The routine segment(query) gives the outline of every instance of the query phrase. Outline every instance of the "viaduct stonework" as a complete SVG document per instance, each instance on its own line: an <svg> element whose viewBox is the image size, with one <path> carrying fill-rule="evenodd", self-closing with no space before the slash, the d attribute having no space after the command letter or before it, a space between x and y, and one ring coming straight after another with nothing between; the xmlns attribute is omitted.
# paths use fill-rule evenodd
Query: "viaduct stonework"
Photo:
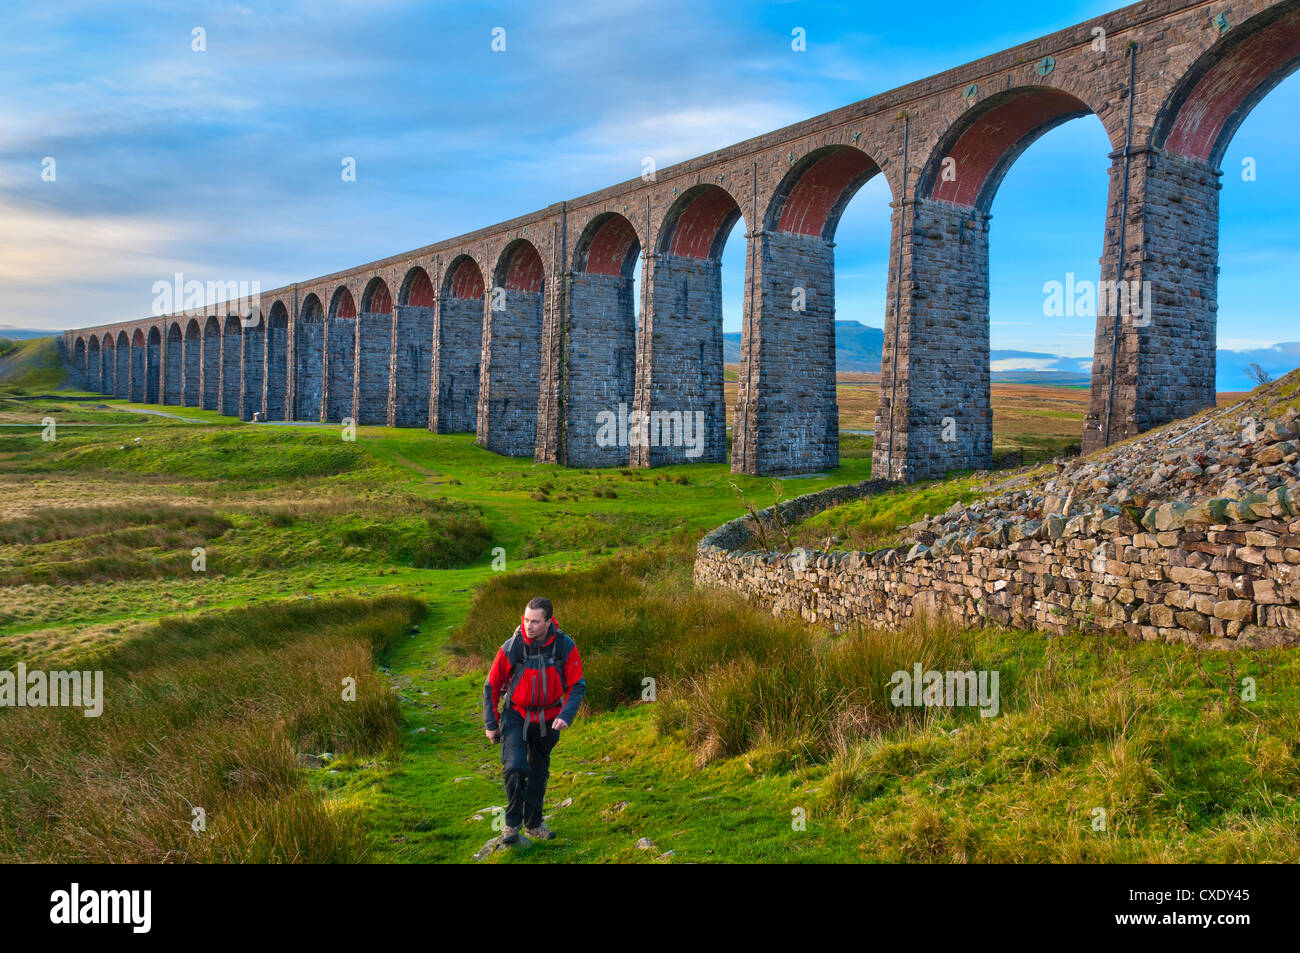
<svg viewBox="0 0 1300 953"><path fill-rule="evenodd" d="M493 452L574 466L649 466L726 459L720 255L731 230L742 222L747 244L741 366L730 469L753 474L813 472L839 465L834 349L834 239L841 212L864 182L883 174L892 194L892 233L873 473L905 482L991 465L988 255L991 204L1008 167L1042 133L1068 120L1095 114L1110 140L1110 187L1101 237L1099 288L1149 289L1150 310L1136 310L1137 293L1098 306L1085 452L1202 409L1214 402L1219 166L1233 133L1256 103L1300 63L1300 0L1149 0L826 114L543 210L404 254L265 293L250 314L220 304L64 333L65 355L88 389L136 401L212 409L246 419L340 421L476 433L478 444ZM648 443L609 440L601 415L621 407L654 421ZM705 422L701 453L670 431L698 411ZM639 324L632 280L638 259L643 263Z"/></svg>

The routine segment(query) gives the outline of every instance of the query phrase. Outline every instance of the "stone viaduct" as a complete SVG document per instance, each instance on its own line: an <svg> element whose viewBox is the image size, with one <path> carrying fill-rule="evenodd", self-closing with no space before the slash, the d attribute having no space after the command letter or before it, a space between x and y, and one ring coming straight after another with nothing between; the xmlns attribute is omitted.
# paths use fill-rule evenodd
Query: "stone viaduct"
<svg viewBox="0 0 1300 953"><path fill-rule="evenodd" d="M893 198L883 360L873 459L876 476L910 481L991 464L988 256L991 204L1008 167L1043 132L1072 119L1095 114L1110 140L1110 187L1101 237L1099 287L1150 290L1150 310L1140 314L1121 293L1097 306L1091 402L1082 437L1087 452L1214 403L1219 167L1232 134L1257 102L1300 64L1300 0L1149 0L742 143L454 239L262 294L257 309L212 305L64 333L64 355L88 389L136 401L212 409L246 419L340 421L476 433L476 442L492 452L573 466L645 466L726 459L720 257L729 233L742 220L747 244L740 381L730 459L732 471L759 474L811 472L839 465L834 349L834 237L841 212L865 181L883 174ZM655 420L647 440L610 440L601 412L620 413ZM673 425L699 412L704 422L703 453L691 454ZM638 260L642 269L639 323L632 281Z"/></svg>

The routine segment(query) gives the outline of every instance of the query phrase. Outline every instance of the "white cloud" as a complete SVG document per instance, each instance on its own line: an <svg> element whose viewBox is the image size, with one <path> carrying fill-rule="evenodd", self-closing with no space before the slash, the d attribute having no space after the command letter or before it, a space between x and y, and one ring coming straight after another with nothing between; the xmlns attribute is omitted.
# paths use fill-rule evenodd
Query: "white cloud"
<svg viewBox="0 0 1300 953"><path fill-rule="evenodd" d="M1044 370L1053 369L1057 362L1057 358L1008 358L990 361L990 369L994 371L1027 370Z"/></svg>

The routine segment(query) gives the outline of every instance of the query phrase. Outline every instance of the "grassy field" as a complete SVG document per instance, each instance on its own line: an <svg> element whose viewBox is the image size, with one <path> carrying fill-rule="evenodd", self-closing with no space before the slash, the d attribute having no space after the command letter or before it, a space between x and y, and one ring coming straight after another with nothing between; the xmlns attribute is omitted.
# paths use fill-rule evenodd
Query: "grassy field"
<svg viewBox="0 0 1300 953"><path fill-rule="evenodd" d="M492 834L493 808L504 804L498 749L484 739L479 708L485 666L532 594L547 594L582 652L589 689L583 712L556 749L546 807L560 838L489 862L1292 860L1300 853L1300 660L1286 652L1196 654L1182 647L931 625L891 634L866 628L836 637L690 585L693 546L704 531L744 512L733 483L760 508L776 497L771 480L732 475L724 463L645 470L572 470L499 457L473 446L473 437L363 426L349 443L337 428L254 426L187 408L192 424L147 414L128 402L0 399L0 609L0 656L5 666L104 669L104 714L93 720L72 709L0 709L0 858L7 859L467 862ZM997 669L1001 674L1001 713L894 708L884 694L889 672L924 667ZM809 525L808 533L888 541L899 525L984 491L978 479L960 475L871 501L845 525ZM844 436L838 471L781 483L783 497L870 476L870 436ZM1042 430L1033 430L1033 395L1024 395L1024 442L1065 440L1056 389L1044 388ZM57 439L41 440L43 416L56 417ZM342 700L340 684L355 677L356 701ZM1257 680L1256 699L1241 698L1244 676ZM195 831L193 808L204 808L207 829Z"/></svg>

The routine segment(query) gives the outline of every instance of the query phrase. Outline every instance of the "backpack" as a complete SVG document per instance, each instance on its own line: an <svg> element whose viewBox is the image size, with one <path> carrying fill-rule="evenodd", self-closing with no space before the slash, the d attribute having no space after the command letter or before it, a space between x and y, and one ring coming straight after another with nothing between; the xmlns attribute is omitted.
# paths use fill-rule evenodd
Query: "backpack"
<svg viewBox="0 0 1300 953"><path fill-rule="evenodd" d="M560 677L561 699L569 693L564 668L569 654L574 644L570 638L556 627L555 637L548 644L534 651L525 643L522 632L518 630L501 646L509 665L506 684L502 692L503 703L502 716L513 706L513 694L529 668L539 668L544 673L553 666ZM537 707L526 705L525 710L530 717L534 710L538 712L537 718L543 737L547 731L546 721L543 715L545 706ZM523 729L526 734L529 722L526 718Z"/></svg>

